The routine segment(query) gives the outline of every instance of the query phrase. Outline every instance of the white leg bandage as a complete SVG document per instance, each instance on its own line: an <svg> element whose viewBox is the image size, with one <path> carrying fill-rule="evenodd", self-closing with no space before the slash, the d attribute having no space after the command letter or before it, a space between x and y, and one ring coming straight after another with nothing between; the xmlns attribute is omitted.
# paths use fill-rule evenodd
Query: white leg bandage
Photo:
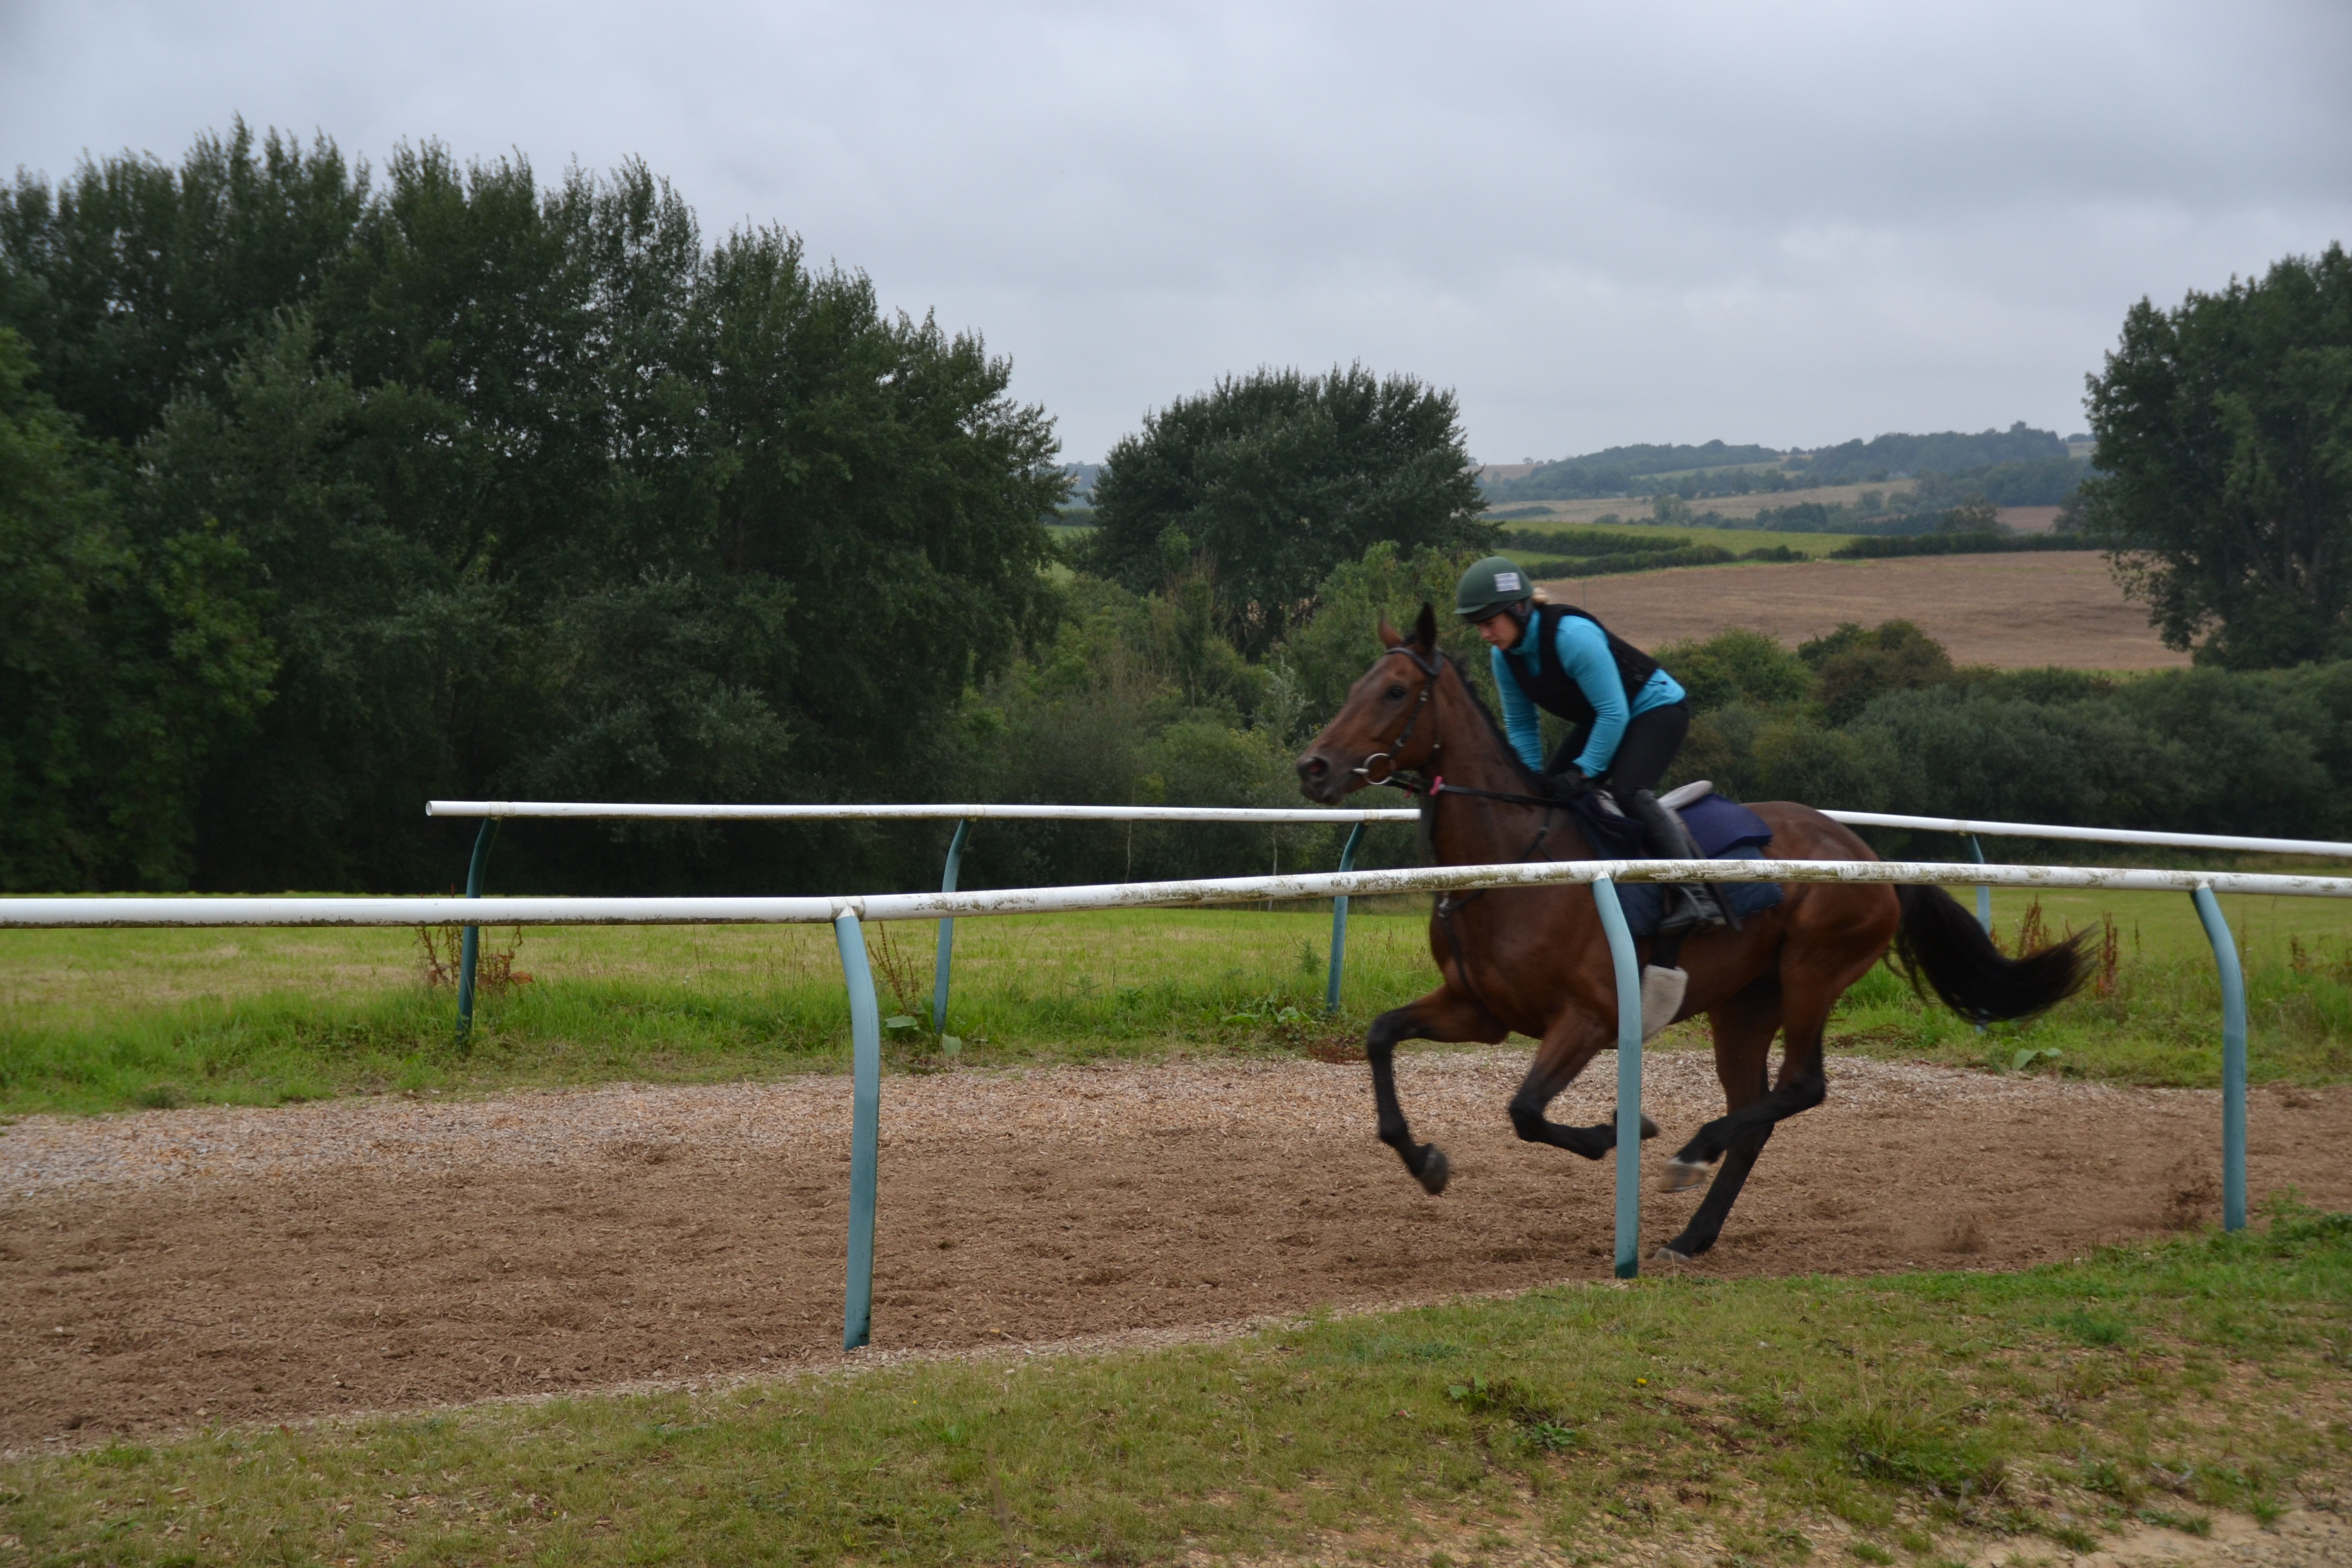
<svg viewBox="0 0 2352 1568"><path fill-rule="evenodd" d="M1681 1006L1688 983L1687 973L1680 968L1646 965L1642 973L1642 1004L1643 1037L1645 1041L1654 1037L1671 1023Z"/></svg>

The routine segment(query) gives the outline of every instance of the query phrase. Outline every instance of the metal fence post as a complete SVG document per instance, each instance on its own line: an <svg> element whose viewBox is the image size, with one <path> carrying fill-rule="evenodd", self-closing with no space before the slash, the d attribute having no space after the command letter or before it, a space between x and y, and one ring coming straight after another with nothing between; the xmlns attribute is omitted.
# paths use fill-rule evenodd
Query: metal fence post
<svg viewBox="0 0 2352 1568"><path fill-rule="evenodd" d="M1640 965L1613 881L1603 876L1592 883L1593 895L1609 944L1616 984L1618 1014L1618 1059L1614 1273L1618 1279L1633 1279L1639 1275L1639 1216L1643 1043Z"/></svg>
<svg viewBox="0 0 2352 1568"><path fill-rule="evenodd" d="M2247 1215L2246 1110L2248 1062L2247 1019L2243 976L2231 933L2210 887L2200 886L2191 895L2213 951L2220 976L2223 1010L2223 1226L2229 1232L2244 1228Z"/></svg>
<svg viewBox="0 0 2352 1568"><path fill-rule="evenodd" d="M473 1015L478 951L478 927L469 924L463 928L458 986L457 1038L461 1047L468 1040ZM480 898L487 856L499 826L499 818L486 816L480 827L471 857L465 896L475 899Z"/></svg>
<svg viewBox="0 0 2352 1568"><path fill-rule="evenodd" d="M1326 1000L1326 1015L1339 1011L1342 983L1342 968L1347 930L1349 899L1345 894L1335 897ZM1353 859L1363 837L1367 824L1360 820L1353 826L1345 843L1338 868L1340 872L1351 871Z"/></svg>
<svg viewBox="0 0 2352 1568"><path fill-rule="evenodd" d="M1991 931L1993 921L1990 890L1988 885L1979 884L1976 889L1979 921L1989 935ZM1977 835L1972 834L1966 836L1973 862L1979 865L1985 864L1986 860Z"/></svg>
<svg viewBox="0 0 2352 1568"><path fill-rule="evenodd" d="M878 1009L863 931L856 914L845 910L834 921L850 1006L853 1051L853 1126L845 1315L844 1349L852 1350L866 1345L870 1337L873 1262L877 1202L880 1050Z"/></svg>
<svg viewBox="0 0 2352 1568"><path fill-rule="evenodd" d="M937 923L933 1012L934 1034L945 1033L950 980L953 924L952 917L941 917ZM956 890L961 858L971 822L967 818L958 823L947 854L940 891L952 892Z"/></svg>

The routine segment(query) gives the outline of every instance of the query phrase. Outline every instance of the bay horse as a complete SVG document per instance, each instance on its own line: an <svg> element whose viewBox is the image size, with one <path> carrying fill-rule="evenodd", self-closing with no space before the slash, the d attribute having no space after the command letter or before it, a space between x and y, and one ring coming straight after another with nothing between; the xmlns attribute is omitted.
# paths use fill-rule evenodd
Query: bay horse
<svg viewBox="0 0 2352 1568"><path fill-rule="evenodd" d="M1667 1191L1696 1185L1720 1161L1709 1190L1685 1230L1654 1256L1685 1262L1711 1247L1775 1125L1827 1098L1822 1034L1835 1001L1893 949L1916 990L1922 978L1944 1003L1976 1022L2027 1017L2071 995L2084 977L2078 936L2013 959L2002 954L1971 914L1935 886L1791 883L1775 907L1685 938L1679 963L1690 978L1676 1019L1706 1014L1727 1113L1702 1125L1668 1164ZM1434 991L1374 1019L1366 1038L1381 1137L1433 1197L1445 1189L1451 1166L1440 1148L1414 1142L1393 1082L1393 1047L1404 1039L1496 1044L1515 1030L1540 1042L1507 1113L1519 1137L1599 1161L1617 1146L1615 1121L1582 1128L1549 1121L1546 1108L1617 1035L1616 985L1609 949L1591 887L1568 885L1452 894L1436 900L1429 942L1444 982ZM1594 858L1572 809L1453 795L1454 787L1527 797L1539 791L1457 663L1437 648L1434 613L1425 603L1410 637L1381 622L1384 652L1352 687L1343 708L1295 762L1303 794L1328 805L1366 785L1442 773L1448 790L1423 797L1424 839L1439 865ZM1876 857L1853 831L1802 804L1751 803L1772 830L1771 858L1864 861ZM1777 1083L1768 1070L1774 1034L1785 1039Z"/></svg>

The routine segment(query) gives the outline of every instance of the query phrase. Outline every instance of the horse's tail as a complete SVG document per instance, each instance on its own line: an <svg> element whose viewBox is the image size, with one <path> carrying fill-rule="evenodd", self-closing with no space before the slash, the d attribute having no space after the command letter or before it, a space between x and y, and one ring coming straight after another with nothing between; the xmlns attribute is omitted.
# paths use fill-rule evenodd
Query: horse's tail
<svg viewBox="0 0 2352 1568"><path fill-rule="evenodd" d="M2022 1018L2042 1011L2072 994L2086 978L2086 959L2080 948L2086 933L2079 933L2017 959L2005 956L1973 916L1939 887L1906 885L1896 888L1902 917L1894 949L1898 966L1917 992L1923 980L1948 1006L1979 1022Z"/></svg>

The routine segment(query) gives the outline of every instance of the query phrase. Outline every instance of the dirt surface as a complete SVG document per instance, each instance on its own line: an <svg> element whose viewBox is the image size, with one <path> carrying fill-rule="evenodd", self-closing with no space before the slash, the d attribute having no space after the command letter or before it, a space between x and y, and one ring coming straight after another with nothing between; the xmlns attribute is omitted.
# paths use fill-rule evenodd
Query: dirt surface
<svg viewBox="0 0 2352 1568"><path fill-rule="evenodd" d="M1850 621L1871 626L1892 618L1909 618L1947 647L1956 663L2012 668L2058 667L2113 670L2187 667L2189 656L2165 648L2148 626L2144 609L2126 600L2098 552L2057 552L1687 568L1548 584L1553 596L1585 608L1635 645L1649 647L1684 638L1703 638L1735 626L1761 631L1792 647Z"/></svg>
<svg viewBox="0 0 2352 1568"><path fill-rule="evenodd" d="M623 1384L751 1373L839 1358L847 1155L848 1081L818 1077L775 1084L536 1094L471 1102L388 1100L18 1122L0 1141L0 1447ZM1293 1058L891 1078L885 1086L874 1343L909 1352L1194 1327L1255 1316L1608 1277L1611 1169L1516 1141L1502 1112L1526 1057L1497 1051L1414 1055L1399 1062L1407 1110L1454 1158L1453 1188L1427 1199L1373 1136L1365 1069ZM1719 1276L2020 1266L2212 1218L2218 1186L2219 1099L2212 1093L2107 1089L1845 1058L1832 1063L1832 1099L1777 1134L1720 1246L1690 1268ZM2257 1090L2251 1113L2252 1194L2292 1183L2315 1205L2352 1207L2352 1168L2311 1157L2352 1135L2352 1089ZM1644 1100L1673 1143L1721 1106L1704 1053L1654 1054ZM1643 1234L1654 1244L1678 1230L1696 1196L1645 1195ZM1587 1125L1609 1115L1608 1072L1566 1095L1557 1115Z"/></svg>

